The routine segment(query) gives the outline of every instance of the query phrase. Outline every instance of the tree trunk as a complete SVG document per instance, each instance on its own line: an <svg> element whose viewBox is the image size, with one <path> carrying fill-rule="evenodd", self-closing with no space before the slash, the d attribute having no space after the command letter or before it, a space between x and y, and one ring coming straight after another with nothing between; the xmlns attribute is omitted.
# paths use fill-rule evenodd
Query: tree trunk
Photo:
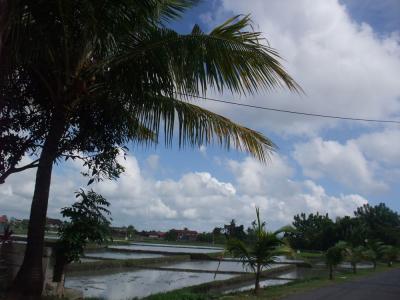
<svg viewBox="0 0 400 300"><path fill-rule="evenodd" d="M260 265L257 265L256 275L255 284L255 294L258 295L260 291L260 271L261 271L260 269Z"/></svg>
<svg viewBox="0 0 400 300"><path fill-rule="evenodd" d="M333 268L331 264L329 267L329 279L332 280L333 280Z"/></svg>
<svg viewBox="0 0 400 300"><path fill-rule="evenodd" d="M356 264L357 263L352 263L353 273L356 274L357 273Z"/></svg>
<svg viewBox="0 0 400 300"><path fill-rule="evenodd" d="M0 0L0 65L3 63L2 59L3 41L5 37L4 37L9 17L8 5L8 1L10 0Z"/></svg>
<svg viewBox="0 0 400 300"><path fill-rule="evenodd" d="M39 160L39 164L37 169L35 186L31 208L28 230L27 245L24 258L23 263L11 287L9 294L9 299L27 299L39 299L43 291L44 279L43 268L42 264L46 218L52 171L53 164L58 152L58 144L62 136L64 129L64 119L62 115L58 114L54 114L52 124L42 150Z"/></svg>

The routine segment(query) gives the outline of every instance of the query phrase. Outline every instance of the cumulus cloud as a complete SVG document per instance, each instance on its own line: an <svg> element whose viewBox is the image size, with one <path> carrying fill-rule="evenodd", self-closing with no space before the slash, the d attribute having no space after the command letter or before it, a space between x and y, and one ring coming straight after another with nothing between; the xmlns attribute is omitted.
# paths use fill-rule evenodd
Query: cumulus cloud
<svg viewBox="0 0 400 300"><path fill-rule="evenodd" d="M381 131L377 131L366 133L364 133L354 140L354 142L365 154L368 158L374 160L378 161L382 163L388 167L392 166L399 167L400 165L400 130L391 128L386 129Z"/></svg>
<svg viewBox="0 0 400 300"><path fill-rule="evenodd" d="M400 39L398 34L378 36L368 24L354 22L350 17L345 7L336 0L317 1L311 0L298 0L295 4L290 0L275 1L253 0L250 5L244 0L223 0L220 9L214 11L215 16L221 21L232 15L250 13L256 30L261 31L271 44L285 59L284 65L305 90L306 95L300 96L281 91L273 92L268 95L257 95L239 99L246 103L317 113L370 118L388 118L398 115L400 108ZM351 124L331 120L305 117L236 108L221 104L210 103L206 106L252 127L271 130L279 133L313 135L319 134L321 129L338 127ZM231 99L227 94L224 98Z"/></svg>
<svg viewBox="0 0 400 300"><path fill-rule="evenodd" d="M333 216L351 214L354 209L368 200L358 195L348 195L332 196L327 194L323 187L312 181L297 181L293 179L294 170L289 166L286 158L275 155L270 165L263 165L251 158L240 161L229 160L225 163L234 178L232 182L221 181L208 172L192 172L186 173L176 180L168 178L157 180L145 174L135 157L129 155L123 162L127 171L116 181L106 181L93 185L93 189L100 193L110 201L112 214L116 224L132 224L141 229L168 229L174 227L189 227L201 230L208 230L226 223L231 219L249 225L254 218L254 207L258 206L271 227L276 228L290 222L294 214L302 212L327 212ZM12 176L9 181L0 186L0 204L3 212L16 216L28 217L33 188L34 177L33 170ZM86 180L76 176L78 171L75 165L66 163L61 176L59 171L54 174L49 205L49 216L57 217L60 208L74 202L73 192L81 186L85 187Z"/></svg>
<svg viewBox="0 0 400 300"><path fill-rule="evenodd" d="M355 142L350 140L345 144L341 144L337 141L323 140L320 138L316 138L308 142L296 144L294 148L293 156L301 166L304 174L310 178L317 179L327 177L334 180L351 189L360 193L382 192L388 190L387 184L374 177L374 170L376 167L372 161L368 161Z"/></svg>

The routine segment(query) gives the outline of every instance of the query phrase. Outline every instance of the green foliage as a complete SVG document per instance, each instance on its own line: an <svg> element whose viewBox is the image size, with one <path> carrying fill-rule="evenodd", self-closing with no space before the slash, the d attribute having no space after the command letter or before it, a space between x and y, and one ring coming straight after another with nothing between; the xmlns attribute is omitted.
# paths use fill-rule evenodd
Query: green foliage
<svg viewBox="0 0 400 300"><path fill-rule="evenodd" d="M343 241L336 243L336 247L342 249L344 256L345 259L349 261L353 269L353 272L356 273L357 269L357 263L361 262L362 261L364 257L365 249L363 246L354 246L350 244Z"/></svg>
<svg viewBox="0 0 400 300"><path fill-rule="evenodd" d="M398 258L400 254L400 250L394 246L390 245L383 245L380 247L380 251L382 255L382 257L386 262L389 265L387 266L392 266L392 265Z"/></svg>
<svg viewBox="0 0 400 300"><path fill-rule="evenodd" d="M212 299L210 295L195 293L193 293L189 291L171 291L173 292L162 293L154 295L149 296L144 299L148 300L207 300Z"/></svg>
<svg viewBox="0 0 400 300"><path fill-rule="evenodd" d="M96 0L36 1L10 1L8 26L4 28L0 52L1 69L0 76L0 113L2 120L0 144L5 145L1 150L0 181L4 181L10 174L37 166L38 160L17 169L18 162L27 154L39 154L50 136L55 139L56 148L48 159L81 159L88 169L84 174L90 177L89 183L102 178L116 178L124 170L116 158L129 141L144 145L157 144L159 134L163 132L166 146L170 145L174 135L178 133L180 146L197 146L214 142L226 148L234 148L245 151L262 160L275 148L274 144L260 133L238 125L227 119L190 103L191 95L205 94L210 88L219 92L227 90L240 93L254 93L263 88L268 89L284 86L293 91L302 90L282 67L278 53L264 42L261 33L253 31L249 16L235 16L205 34L197 24L190 33L180 34L166 27L169 22L179 17L198 1L192 0L125 0L100 2Z"/></svg>
<svg viewBox="0 0 400 300"><path fill-rule="evenodd" d="M132 239L137 232L135 228L133 227L135 226L129 225L127 228L127 237L130 239Z"/></svg>
<svg viewBox="0 0 400 300"><path fill-rule="evenodd" d="M204 233L199 233L196 239L197 241L201 242L205 242L210 243L214 242L214 237L213 233L202 232Z"/></svg>
<svg viewBox="0 0 400 300"><path fill-rule="evenodd" d="M381 203L375 206L365 205L358 208L354 213L354 217L346 216L341 218L337 218L335 222L330 219L328 215L311 214L307 215L303 213L299 215L294 216L293 227L293 231L287 233L286 235L292 247L297 249L312 250L325 250L340 241L345 241L353 247L358 246L363 246L370 241L381 241L386 244L395 245L399 245L400 241L400 219L398 214Z"/></svg>
<svg viewBox="0 0 400 300"><path fill-rule="evenodd" d="M176 241L178 237L178 234L175 229L174 231L173 229L171 230L170 230L166 233L165 238L168 241Z"/></svg>
<svg viewBox="0 0 400 300"><path fill-rule="evenodd" d="M336 243L335 231L334 224L327 214L325 215L320 215L319 213L307 215L303 213L302 214L294 216L293 226L293 230L287 233L286 235L292 247L296 249L313 250L325 250L332 246Z"/></svg>
<svg viewBox="0 0 400 300"><path fill-rule="evenodd" d="M368 239L379 240L385 244L396 245L400 246L400 215L386 206L384 203L380 203L379 205L373 206L366 204L361 207L357 208L355 212L355 216L360 222L367 233Z"/></svg>
<svg viewBox="0 0 400 300"><path fill-rule="evenodd" d="M236 222L233 218L230 223L225 225L224 226L223 231L227 239L235 239L244 240L246 235L245 230L244 232L244 227L245 226L241 225L236 226Z"/></svg>
<svg viewBox="0 0 400 300"><path fill-rule="evenodd" d="M255 241L247 246L242 240L234 238L228 239L226 247L227 251L234 257L239 258L243 265L250 268L256 275L255 290L256 294L259 290L259 284L260 274L264 268L272 263L277 261L277 256L280 255L291 254L291 250L277 232L268 232L265 228L265 222L261 222L258 208L256 208L256 219L253 223L253 228L255 235Z"/></svg>
<svg viewBox="0 0 400 300"><path fill-rule="evenodd" d="M61 211L62 216L69 219L69 222L64 223L59 230L59 238L57 250L64 258L67 263L74 261L78 261L83 253L85 246L89 243L94 243L99 245L107 243L110 237L110 219L107 217L111 214L108 209L109 205L108 201L100 195L92 191L85 192L81 190L75 194L80 200L76 202L70 207L63 208Z"/></svg>
<svg viewBox="0 0 400 300"><path fill-rule="evenodd" d="M344 258L343 255L343 249L340 247L334 246L327 249L325 256L325 262L329 269L329 275L330 279L333 279L333 268L334 268L342 262Z"/></svg>

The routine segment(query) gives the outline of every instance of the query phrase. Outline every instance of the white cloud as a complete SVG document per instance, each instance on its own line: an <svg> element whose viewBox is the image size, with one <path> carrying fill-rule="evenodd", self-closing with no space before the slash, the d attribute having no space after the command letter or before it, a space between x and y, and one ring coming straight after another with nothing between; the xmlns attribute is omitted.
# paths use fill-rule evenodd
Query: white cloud
<svg viewBox="0 0 400 300"><path fill-rule="evenodd" d="M344 6L340 5L337 0L299 0L295 2L287 0L276 1L256 0L251 1L251 6L247 1L237 0L224 0L220 9L213 12L221 21L232 15L250 13L256 30L261 31L271 44L285 59L284 65L305 90L306 96L297 96L283 91L273 92L269 95L258 95L241 99L247 103L316 113L371 118L390 118L400 113L400 35L393 34L381 39L367 24L357 24L349 16ZM291 135L295 134L316 135L324 128L330 128L345 124L351 126L350 124L327 119L314 118L232 107L225 104L205 103L206 106L249 126ZM224 98L231 99L227 94Z"/></svg>
<svg viewBox="0 0 400 300"><path fill-rule="evenodd" d="M293 179L293 171L286 158L275 155L270 165L263 165L251 158L240 161L232 161L225 162L235 180L231 182L223 182L208 172L192 172L184 174L176 181L168 178L157 180L144 174L135 157L129 155L123 162L127 171L116 181L106 181L93 185L93 189L110 201L114 221L118 224L132 224L139 228L147 228L166 229L174 227L186 227L209 230L216 226L220 226L233 218L247 225L254 219L254 206L260 206L263 216L267 219L269 226L276 228L291 221L293 215L302 212L328 212L333 216L349 214L359 205L367 201L359 195L342 195L338 197L327 195L322 187L311 181L297 181ZM33 190L34 172L30 171L13 176L0 187L0 205L5 213L16 216L27 217ZM58 169L53 177L49 207L49 216L57 216L60 208L70 204L75 200L73 192L81 186L85 187L87 179L77 176L78 171L75 165L67 163L63 165L62 176Z"/></svg>
<svg viewBox="0 0 400 300"><path fill-rule="evenodd" d="M375 178L374 171L376 167L372 161L368 161L355 142L349 141L345 144L341 144L335 141L325 141L320 138L316 138L308 142L295 145L293 156L302 167L304 175L314 179L318 179L327 177L338 182L354 191L364 194L366 193L387 191L389 187L379 179Z"/></svg>
<svg viewBox="0 0 400 300"><path fill-rule="evenodd" d="M160 157L157 155L150 155L146 160L147 164L149 165L150 169L154 171L155 170L159 167L159 163Z"/></svg>
<svg viewBox="0 0 400 300"><path fill-rule="evenodd" d="M361 136L354 140L354 141L358 146L365 154L369 159L381 162L382 163L389 167L392 166L400 166L400 130L396 129L389 129L389 128L382 131L371 132L362 134Z"/></svg>

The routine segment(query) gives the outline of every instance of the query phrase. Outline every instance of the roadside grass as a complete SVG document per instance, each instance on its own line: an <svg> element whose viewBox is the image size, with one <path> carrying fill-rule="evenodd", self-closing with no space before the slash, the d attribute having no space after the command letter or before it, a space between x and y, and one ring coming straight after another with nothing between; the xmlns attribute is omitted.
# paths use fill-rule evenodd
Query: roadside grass
<svg viewBox="0 0 400 300"><path fill-rule="evenodd" d="M266 299L277 300L295 294L300 293L327 286L355 280L359 278L370 276L380 272L391 270L391 269L400 267L400 263L396 263L394 266L390 267L384 264L379 264L376 270L368 269L359 269L356 274L355 274L350 271L345 271L341 270L336 272L334 280L328 280L328 272L326 272L326 277L318 277L290 282L284 285L267 287L263 289L258 297L254 295L252 291L248 291L221 296L218 300L253 300Z"/></svg>
<svg viewBox="0 0 400 300"><path fill-rule="evenodd" d="M202 290L195 287L191 287L164 293L156 294L145 298L145 300L201 300L205 299L226 300L262 300L260 299L277 300L295 294L304 292L323 287L354 280L362 277L371 276L377 273L400 267L400 263L396 263L393 267L389 267L384 264L378 264L376 271L369 269L362 269L358 270L357 274L353 274L350 270L346 271L341 270L336 272L334 280L328 280L328 271L326 272L326 276L322 276L308 279L303 279L295 280L284 285L266 287L262 289L259 296L255 296L252 290L224 295L210 292L202 292Z"/></svg>
<svg viewBox="0 0 400 300"><path fill-rule="evenodd" d="M377 273L387 271L396 268L400 268L400 262L396 262L392 267L388 267L386 264L380 263L378 265L376 271L369 269L359 269L355 275L350 270L346 271L340 270L336 272L334 280L328 280L328 272L326 272L326 276L322 276L308 279L303 279L295 280L284 285L266 287L262 289L259 296L255 296L252 290L244 292L240 292L224 295L205 291L206 289L199 288L200 286L189 287L164 293L154 294L143 299L146 300L260 300L265 299L278 300L293 294L306 292L311 290L358 279L363 277L372 276ZM100 298L91 297L93 298L83 298L86 300L103 300ZM47 297L43 297L42 300L52 300L57 298ZM128 294L126 299L130 299Z"/></svg>

